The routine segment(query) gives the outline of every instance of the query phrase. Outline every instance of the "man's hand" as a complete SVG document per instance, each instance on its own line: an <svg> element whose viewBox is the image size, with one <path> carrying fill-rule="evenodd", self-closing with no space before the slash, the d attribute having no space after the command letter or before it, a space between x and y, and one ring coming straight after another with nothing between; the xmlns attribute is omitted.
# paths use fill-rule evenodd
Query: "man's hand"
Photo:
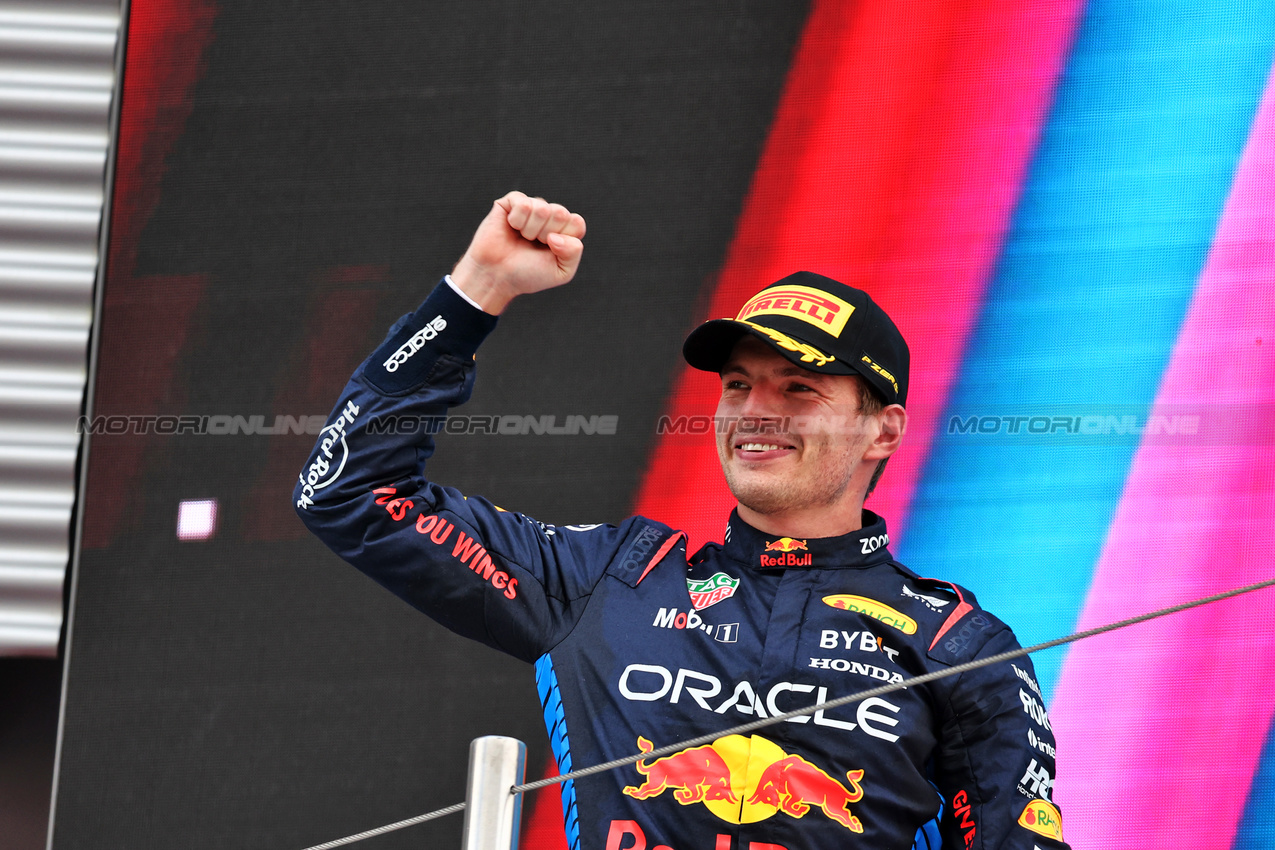
<svg viewBox="0 0 1275 850"><path fill-rule="evenodd" d="M491 210L478 228L468 249L451 274L453 282L489 314L498 315L514 297L555 287L569 282L575 276L583 251L584 219L560 205L513 191L494 202Z"/></svg>

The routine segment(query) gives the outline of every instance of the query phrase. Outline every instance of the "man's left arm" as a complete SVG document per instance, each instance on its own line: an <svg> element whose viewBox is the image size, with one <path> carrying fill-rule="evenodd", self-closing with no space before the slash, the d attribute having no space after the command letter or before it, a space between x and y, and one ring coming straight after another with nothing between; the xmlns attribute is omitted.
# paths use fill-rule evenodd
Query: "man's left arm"
<svg viewBox="0 0 1275 850"><path fill-rule="evenodd" d="M935 778L945 802L940 826L944 847L984 850L1052 850L1064 848L1061 815L1053 799L1056 764L1055 739L1031 661L1026 656L964 673L951 685L943 711ZM1003 627L990 636L974 657L987 657L1020 648L1010 628Z"/></svg>

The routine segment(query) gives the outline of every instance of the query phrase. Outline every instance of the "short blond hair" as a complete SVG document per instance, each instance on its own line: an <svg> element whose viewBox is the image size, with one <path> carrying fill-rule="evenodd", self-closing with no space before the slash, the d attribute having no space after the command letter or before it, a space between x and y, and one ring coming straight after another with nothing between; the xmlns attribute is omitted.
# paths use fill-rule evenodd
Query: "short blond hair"
<svg viewBox="0 0 1275 850"><path fill-rule="evenodd" d="M854 377L857 383L859 398L859 413L864 416L872 416L881 412L886 406L885 400L881 394L864 379L856 375ZM869 483L865 497L871 495L883 473L889 458L883 458L878 464Z"/></svg>

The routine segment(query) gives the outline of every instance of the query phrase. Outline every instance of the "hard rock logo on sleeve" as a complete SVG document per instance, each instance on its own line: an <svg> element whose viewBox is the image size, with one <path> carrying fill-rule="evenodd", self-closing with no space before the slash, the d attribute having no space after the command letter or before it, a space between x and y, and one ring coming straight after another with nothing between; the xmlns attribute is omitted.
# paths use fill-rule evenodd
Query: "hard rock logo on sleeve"
<svg viewBox="0 0 1275 850"><path fill-rule="evenodd" d="M349 454L346 438L347 429L359 415L359 407L352 399L347 401L340 414L321 430L322 437L310 464L299 476L301 496L295 504L298 508L307 510L314 502L317 491L327 487L337 481L345 467Z"/></svg>

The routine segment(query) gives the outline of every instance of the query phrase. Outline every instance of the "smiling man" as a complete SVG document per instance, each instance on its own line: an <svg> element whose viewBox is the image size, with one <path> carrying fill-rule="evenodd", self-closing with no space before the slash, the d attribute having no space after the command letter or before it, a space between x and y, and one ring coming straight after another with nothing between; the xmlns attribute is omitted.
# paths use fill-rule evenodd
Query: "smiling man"
<svg viewBox="0 0 1275 850"><path fill-rule="evenodd" d="M405 600L453 630L533 663L554 752L563 771L607 761L1017 648L1013 634L960 586L919 576L893 559L884 521L862 505L905 433L909 350L894 323L864 292L811 272L798 272L760 291L732 318L706 322L687 338L683 352L691 366L722 376L717 448L728 483L739 504L728 520L725 541L688 554L682 533L642 516L614 525L552 527L425 479L422 467L434 450L430 434L395 424L439 418L471 394L476 350L512 298L568 283L575 275L583 251L584 219L558 205L515 192L496 201L457 267L354 373L299 480L293 497L301 517L333 550ZM1063 848L1060 813L1052 803L1055 742L1030 663L1025 657L804 716L563 785L564 824L572 850L796 850L808 848Z"/></svg>
<svg viewBox="0 0 1275 850"><path fill-rule="evenodd" d="M763 531L814 537L838 536L861 528L861 507L889 456L899 447L908 420L904 407L909 350L890 318L863 292L811 272L798 272L759 292L743 306L737 318L709 321L692 333L684 345L684 356L693 367L722 375L722 394L717 413L719 458L742 520ZM869 351L886 358L901 379L864 354L855 351Z"/></svg>

